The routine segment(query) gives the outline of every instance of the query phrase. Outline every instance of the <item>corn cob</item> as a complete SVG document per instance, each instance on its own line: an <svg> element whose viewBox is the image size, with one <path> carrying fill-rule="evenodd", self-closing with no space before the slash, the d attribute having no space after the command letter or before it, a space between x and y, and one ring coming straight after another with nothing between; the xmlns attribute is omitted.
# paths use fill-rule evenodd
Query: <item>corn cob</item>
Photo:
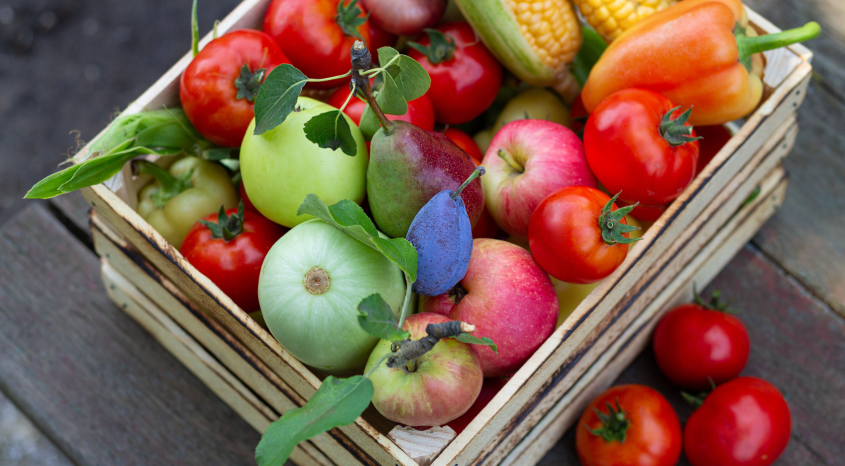
<svg viewBox="0 0 845 466"><path fill-rule="evenodd" d="M523 81L536 86L553 87L565 97L570 99L577 95L578 88L568 68L581 46L581 28L571 0L455 0L458 7L491 52L512 72Z"/></svg>
<svg viewBox="0 0 845 466"><path fill-rule="evenodd" d="M574 0L587 22L604 38L609 42L613 40L633 25L654 13L675 4L679 0Z"/></svg>

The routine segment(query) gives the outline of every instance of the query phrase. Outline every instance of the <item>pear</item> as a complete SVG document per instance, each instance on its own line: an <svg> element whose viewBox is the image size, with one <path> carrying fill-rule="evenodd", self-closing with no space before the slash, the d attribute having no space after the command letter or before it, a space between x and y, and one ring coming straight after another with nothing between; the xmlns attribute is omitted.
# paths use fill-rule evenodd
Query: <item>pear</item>
<svg viewBox="0 0 845 466"><path fill-rule="evenodd" d="M473 180L486 172L480 165L456 191L443 190L431 198L416 215L405 238L416 248L418 257L417 280L413 286L413 291L421 295L436 296L446 292L453 288L466 274L472 253L473 247L472 227L461 193Z"/></svg>

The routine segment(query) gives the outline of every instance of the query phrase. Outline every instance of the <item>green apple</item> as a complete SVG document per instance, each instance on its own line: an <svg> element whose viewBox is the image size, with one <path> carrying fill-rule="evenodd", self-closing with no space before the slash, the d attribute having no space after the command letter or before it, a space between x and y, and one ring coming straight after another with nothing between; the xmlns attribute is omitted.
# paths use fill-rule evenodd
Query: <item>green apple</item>
<svg viewBox="0 0 845 466"><path fill-rule="evenodd" d="M551 121L568 127L570 123L570 112L557 95L543 88L529 88L510 100L503 109L492 129L493 136L506 124L512 121L526 119L537 119Z"/></svg>
<svg viewBox="0 0 845 466"><path fill-rule="evenodd" d="M307 215L297 216L297 210L307 194L314 193L330 206L346 198L360 204L366 193L366 177L368 158L364 138L357 126L344 114L357 145L357 154L351 157L341 151L322 148L307 139L303 127L313 117L336 108L305 96L297 99L297 110L291 113L281 125L260 135L254 135L255 120L250 124L241 146L240 157L242 179L249 198L261 214L273 221L287 227L293 227L314 217Z"/></svg>
<svg viewBox="0 0 845 466"><path fill-rule="evenodd" d="M404 301L405 287L404 275L398 266L379 252L320 220L315 219L296 226L275 243L264 260L259 280L258 295L263 317L273 336L294 356L304 363L327 373L342 375L361 372L378 339L365 332L358 323L358 306L363 299L378 292L397 316Z"/></svg>

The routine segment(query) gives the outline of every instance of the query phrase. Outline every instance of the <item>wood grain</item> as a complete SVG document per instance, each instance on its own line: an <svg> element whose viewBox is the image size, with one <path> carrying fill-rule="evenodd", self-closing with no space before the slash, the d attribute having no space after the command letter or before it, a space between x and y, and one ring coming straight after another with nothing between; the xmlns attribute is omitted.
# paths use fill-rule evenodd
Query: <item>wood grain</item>
<svg viewBox="0 0 845 466"><path fill-rule="evenodd" d="M0 355L0 387L74 463L87 465L146 464L219 465L251 464L259 435L188 371L155 340L107 299L99 274L99 261L40 205L35 204L7 222L0 232Z"/></svg>
<svg viewBox="0 0 845 466"><path fill-rule="evenodd" d="M808 92L807 101L799 110L799 117L802 127L793 153L785 164L792 175L791 192L783 208L755 237L754 242L761 250L834 309L845 316L845 241L840 241L845 227L845 200L843 182L845 178L845 85L845 19L842 0L746 0L748 4L781 28L797 27L813 19L822 25L822 36L805 44L815 52L813 62L816 74Z"/></svg>

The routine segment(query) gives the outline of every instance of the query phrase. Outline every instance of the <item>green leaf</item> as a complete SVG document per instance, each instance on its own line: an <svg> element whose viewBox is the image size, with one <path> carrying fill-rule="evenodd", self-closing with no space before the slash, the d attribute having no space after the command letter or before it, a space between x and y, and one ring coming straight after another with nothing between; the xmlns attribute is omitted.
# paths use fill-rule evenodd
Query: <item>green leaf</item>
<svg viewBox="0 0 845 466"><path fill-rule="evenodd" d="M582 46L573 63L572 72L578 83L582 88L586 82L592 68L597 62L608 46L604 39L593 29L586 27L582 27L582 35L583 39Z"/></svg>
<svg viewBox="0 0 845 466"><path fill-rule="evenodd" d="M363 113L359 124L359 128L367 141L370 141L380 128L379 123L374 113L367 104Z"/></svg>
<svg viewBox="0 0 845 466"><path fill-rule="evenodd" d="M340 110L334 110L312 117L304 126L304 130L307 138L322 148L328 148L334 151L340 148L347 156L355 156L357 153L357 144L353 136L348 122Z"/></svg>
<svg viewBox="0 0 845 466"><path fill-rule="evenodd" d="M297 100L308 79L301 71L289 64L281 64L271 71L259 89L255 102L254 108L256 121L254 134L259 135L274 128L283 123L289 114L294 111Z"/></svg>
<svg viewBox="0 0 845 466"><path fill-rule="evenodd" d="M353 423L363 412L368 407L374 393L372 382L368 378L359 375L346 379L338 379L332 376L326 378L318 390L303 407L289 410L281 418L270 425L263 435L256 449L255 457L258 466L281 466L289 457L294 447L299 443L336 427Z"/></svg>
<svg viewBox="0 0 845 466"><path fill-rule="evenodd" d="M408 110L408 106L407 102L397 86L393 78L389 73L383 73L384 83L376 95L376 101L384 113L395 115L404 115Z"/></svg>
<svg viewBox="0 0 845 466"><path fill-rule="evenodd" d="M384 299L377 293L369 296L360 302L358 306L359 313L358 318L359 325L369 334L381 339L392 341L401 341L406 339L410 339L410 333L402 330L398 328L398 321L396 316Z"/></svg>
<svg viewBox="0 0 845 466"><path fill-rule="evenodd" d="M492 339L488 337L478 338L468 333L463 333L458 336L454 338L461 342L469 344L484 345L489 346L496 353L498 353L497 346Z"/></svg>
<svg viewBox="0 0 845 466"><path fill-rule="evenodd" d="M48 199L65 193L59 189L59 188L73 177L74 174L82 165L74 165L51 175L35 184L24 196L25 199Z"/></svg>
<svg viewBox="0 0 845 466"><path fill-rule="evenodd" d="M393 78L397 87L407 102L417 99L426 93L430 87L431 81L430 77L423 67L412 58L406 55L401 55L394 49L390 47L383 47L378 50L379 62L383 66L390 62L394 57L399 56L398 60L394 61L388 68L388 73L382 74L390 74ZM397 75L394 66L398 66L400 71Z"/></svg>
<svg viewBox="0 0 845 466"><path fill-rule="evenodd" d="M386 239L379 236L374 224L357 204L349 200L343 200L329 208L316 194L307 194L305 199L298 209L297 215L308 214L320 219L350 236L379 251L399 266L401 270L407 274L411 282L416 281L418 260L416 250L412 244L403 238Z"/></svg>

